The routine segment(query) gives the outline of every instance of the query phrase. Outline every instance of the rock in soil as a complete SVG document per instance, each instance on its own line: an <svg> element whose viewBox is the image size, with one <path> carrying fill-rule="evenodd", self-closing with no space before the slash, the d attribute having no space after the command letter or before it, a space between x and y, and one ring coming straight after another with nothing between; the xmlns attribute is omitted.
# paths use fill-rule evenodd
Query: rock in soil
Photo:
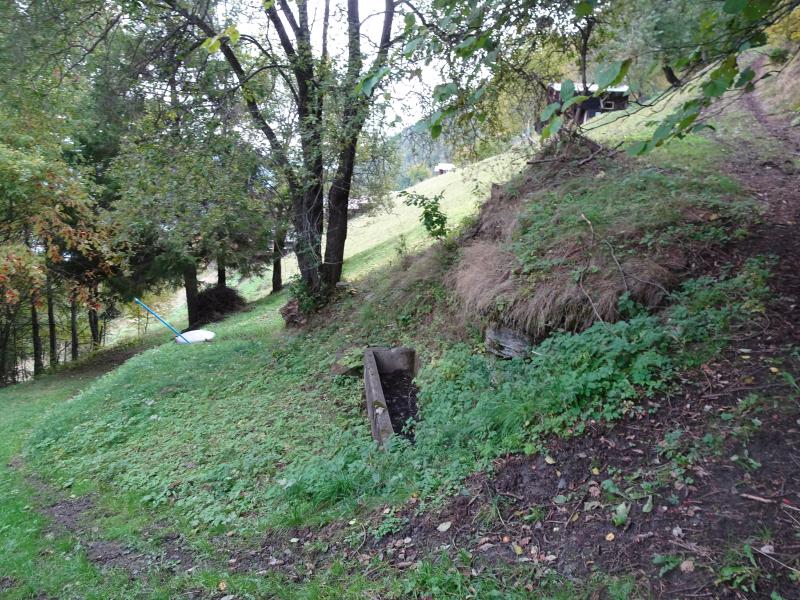
<svg viewBox="0 0 800 600"><path fill-rule="evenodd" d="M485 332L485 346L488 351L502 358L523 358L529 356L529 351L533 343L533 339L525 333L496 323L492 323L487 328Z"/></svg>

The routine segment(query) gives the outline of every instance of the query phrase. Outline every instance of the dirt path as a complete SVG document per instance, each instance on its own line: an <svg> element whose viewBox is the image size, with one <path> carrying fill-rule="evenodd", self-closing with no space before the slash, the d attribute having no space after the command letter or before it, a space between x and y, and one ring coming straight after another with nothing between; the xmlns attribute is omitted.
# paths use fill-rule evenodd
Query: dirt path
<svg viewBox="0 0 800 600"><path fill-rule="evenodd" d="M115 568L124 570L132 579L143 575L152 569L176 573L186 572L203 565L180 535L155 526L143 533L143 541L156 548L156 550L144 551L127 545L119 541L104 539L99 534L99 530L94 524L100 513L92 496L72 497L58 493L41 481L28 479L30 483L36 487L39 499L48 499L40 504L39 510L52 520L53 533L69 533L78 539L84 548L88 560L101 569Z"/></svg>

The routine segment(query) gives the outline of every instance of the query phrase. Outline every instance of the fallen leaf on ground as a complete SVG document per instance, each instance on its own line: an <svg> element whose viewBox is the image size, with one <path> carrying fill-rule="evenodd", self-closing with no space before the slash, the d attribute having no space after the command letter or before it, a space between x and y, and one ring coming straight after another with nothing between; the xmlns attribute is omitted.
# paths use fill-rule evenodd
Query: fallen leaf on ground
<svg viewBox="0 0 800 600"><path fill-rule="evenodd" d="M615 538L615 534L613 533L608 533L605 537L606 541L613 541Z"/></svg>
<svg viewBox="0 0 800 600"><path fill-rule="evenodd" d="M693 561L689 559L690 560L685 560L680 564L680 568L681 572L686 573L690 573L694 571L694 563Z"/></svg>
<svg viewBox="0 0 800 600"><path fill-rule="evenodd" d="M450 521L446 521L437 526L437 530L440 532L445 532L449 530L452 524L452 522Z"/></svg>

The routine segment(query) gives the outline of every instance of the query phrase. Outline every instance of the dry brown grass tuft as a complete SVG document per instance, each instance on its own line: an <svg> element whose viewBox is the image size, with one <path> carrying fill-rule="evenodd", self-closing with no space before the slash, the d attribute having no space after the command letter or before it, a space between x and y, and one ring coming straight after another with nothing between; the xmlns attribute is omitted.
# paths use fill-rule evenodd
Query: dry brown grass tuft
<svg viewBox="0 0 800 600"><path fill-rule="evenodd" d="M499 306L512 304L519 292L519 285L512 273L517 263L514 255L501 249L500 245L487 241L478 241L465 247L462 252L458 266L448 279L449 286L454 287L467 312L480 315L486 315L496 311Z"/></svg>
<svg viewBox="0 0 800 600"><path fill-rule="evenodd" d="M463 242L459 260L446 279L448 286L456 292L467 319L476 317L485 318L525 332L539 341L557 329L576 331L584 330L598 320L613 321L619 318L618 309L620 297L627 292L633 300L649 308L658 307L678 280L675 271L681 270L685 260L674 252L663 250L661 255L629 258L620 263L611 245L587 235L576 238L562 239L543 252L542 258L554 265L546 276L533 277L523 273L522 266L515 255L506 248L514 235L522 197L530 198L534 186L542 181L533 174L524 179L520 190L514 195L499 186L493 186L491 197L482 207L477 224Z"/></svg>
<svg viewBox="0 0 800 600"><path fill-rule="evenodd" d="M677 279L675 274L665 267L648 258L629 259L618 266L609 251L603 252L600 246L593 251L583 248L579 258L585 261L586 267L581 269L555 268L545 280L528 282L517 274L517 262L515 256L490 242L478 241L464 248L458 267L451 276L450 280L467 313L492 319L510 327L526 332L539 341L555 330L582 331L598 320L613 321L618 318L618 306L620 297L627 292L633 300L647 307L659 306Z"/></svg>

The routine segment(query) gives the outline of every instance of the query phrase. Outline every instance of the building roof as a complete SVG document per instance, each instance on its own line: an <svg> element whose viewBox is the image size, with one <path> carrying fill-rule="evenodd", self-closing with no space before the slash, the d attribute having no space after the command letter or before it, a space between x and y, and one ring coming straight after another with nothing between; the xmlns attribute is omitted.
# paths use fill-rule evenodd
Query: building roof
<svg viewBox="0 0 800 600"><path fill-rule="evenodd" d="M448 171L454 170L456 168L454 164L450 163L438 163L434 168L434 170L439 171L441 170Z"/></svg>
<svg viewBox="0 0 800 600"><path fill-rule="evenodd" d="M630 89L628 85L623 85L619 86L613 86L605 89L606 92L617 93L628 93ZM582 83L576 82L574 84L576 92L582 93L584 91L584 87ZM560 93L561 87L561 83L552 83L547 86ZM589 84L588 88L590 93L595 93L598 89L597 84Z"/></svg>

